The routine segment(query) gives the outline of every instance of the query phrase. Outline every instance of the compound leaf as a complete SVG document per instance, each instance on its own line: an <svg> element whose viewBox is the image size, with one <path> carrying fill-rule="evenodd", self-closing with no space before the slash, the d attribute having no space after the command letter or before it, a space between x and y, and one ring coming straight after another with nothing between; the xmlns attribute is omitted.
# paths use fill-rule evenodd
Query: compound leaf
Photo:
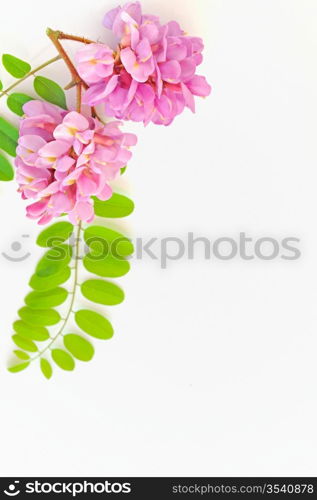
<svg viewBox="0 0 317 500"><path fill-rule="evenodd" d="M26 351L33 352L37 352L38 350L37 346L36 345L33 341L26 339L16 334L15 333L12 337L13 342L21 349Z"/></svg>
<svg viewBox="0 0 317 500"><path fill-rule="evenodd" d="M48 339L49 337L49 333L47 329L43 326L32 326L21 320L17 320L13 325L14 331L22 337L31 340L40 341L44 341Z"/></svg>
<svg viewBox="0 0 317 500"><path fill-rule="evenodd" d="M31 68L30 64L12 55L8 54L3 54L2 58L2 62L4 67L13 77L18 78L22 78L30 72Z"/></svg>
<svg viewBox="0 0 317 500"><path fill-rule="evenodd" d="M75 364L74 360L70 354L65 351L61 349L53 349L51 353L53 359L58 366L62 369L67 371L71 371L75 369Z"/></svg>
<svg viewBox="0 0 317 500"><path fill-rule="evenodd" d="M13 126L10 122L1 117L0 118L0 148L12 156L16 156L16 150L19 133L17 128Z"/></svg>
<svg viewBox="0 0 317 500"><path fill-rule="evenodd" d="M25 301L26 305L33 309L45 309L58 306L62 304L66 300L68 295L68 291L62 287L58 287L51 290L45 291L35 291L31 292L26 296Z"/></svg>
<svg viewBox="0 0 317 500"><path fill-rule="evenodd" d="M87 310L80 310L75 313L75 320L79 328L89 335L95 338L104 340L109 339L113 336L114 332L111 323L106 318L99 314L93 311Z"/></svg>
<svg viewBox="0 0 317 500"><path fill-rule="evenodd" d="M130 240L120 233L111 229L101 226L93 225L86 228L84 232L84 239L86 243L95 257L104 257L111 254L112 255L119 258L131 255L134 251L134 246Z"/></svg>
<svg viewBox="0 0 317 500"><path fill-rule="evenodd" d="M23 307L17 312L22 320L31 325L40 326L51 326L57 324L61 319L60 314L53 309L43 309L35 310L28 307Z"/></svg>
<svg viewBox="0 0 317 500"><path fill-rule="evenodd" d="M26 352L19 350L15 350L13 351L16 356L20 359L22 360L26 360L30 359L30 357Z"/></svg>
<svg viewBox="0 0 317 500"><path fill-rule="evenodd" d="M23 116L24 114L23 108L24 104L32 100L34 100L34 98L22 93L13 93L8 96L7 101L7 105L8 107L11 111L19 116Z"/></svg>
<svg viewBox="0 0 317 500"><path fill-rule="evenodd" d="M91 343L87 340L79 335L75 334L68 334L64 336L64 345L76 359L83 361L89 361L93 358L94 354L94 349Z"/></svg>
<svg viewBox="0 0 317 500"><path fill-rule="evenodd" d="M65 94L62 88L55 82L47 78L41 76L37 76L34 80L34 88L37 94L43 99L64 109L67 109L66 98Z"/></svg>
<svg viewBox="0 0 317 500"><path fill-rule="evenodd" d="M70 263L72 256L72 246L63 244L52 248L41 258L36 268L36 275L40 277L47 277L52 276L59 273Z"/></svg>
<svg viewBox="0 0 317 500"><path fill-rule="evenodd" d="M53 247L60 244L69 239L69 238L73 232L74 227L71 223L66 221L61 221L63 222L58 222L48 227L42 231L39 235L37 239L37 245L44 247Z"/></svg>
<svg viewBox="0 0 317 500"><path fill-rule="evenodd" d="M14 171L11 164L8 160L7 158L0 154L0 180L3 181L11 181L14 177Z"/></svg>
<svg viewBox="0 0 317 500"><path fill-rule="evenodd" d="M98 198L94 197L94 209L97 216L108 218L118 218L125 217L129 215L133 212L134 208L134 204L132 200L123 195L117 193L113 193L112 197L108 200L104 201L99 200Z"/></svg>
<svg viewBox="0 0 317 500"><path fill-rule="evenodd" d="M41 358L40 363L40 367L43 374L47 379L50 379L52 376L53 371L52 368L51 364L45 358Z"/></svg>
<svg viewBox="0 0 317 500"><path fill-rule="evenodd" d="M107 305L116 305L121 303L124 299L124 293L122 289L113 283L107 281L99 280L87 280L81 285L81 289L83 296L89 300L100 304Z"/></svg>
<svg viewBox="0 0 317 500"><path fill-rule="evenodd" d="M12 366L8 368L8 372L9 371L12 373L17 373L25 369L29 366L30 363L26 362L27 363L23 363Z"/></svg>
<svg viewBox="0 0 317 500"><path fill-rule="evenodd" d="M51 276L46 277L42 277L35 274L32 276L29 282L29 286L35 290L40 291L45 291L50 290L61 284L65 283L70 278L71 274L71 270L68 266L63 268L60 272Z"/></svg>

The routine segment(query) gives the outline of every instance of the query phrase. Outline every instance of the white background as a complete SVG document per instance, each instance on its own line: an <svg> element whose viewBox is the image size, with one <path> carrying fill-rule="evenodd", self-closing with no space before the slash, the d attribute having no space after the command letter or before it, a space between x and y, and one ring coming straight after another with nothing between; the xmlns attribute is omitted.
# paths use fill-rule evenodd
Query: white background
<svg viewBox="0 0 317 500"><path fill-rule="evenodd" d="M198 102L196 116L187 111L168 128L127 124L125 129L137 132L140 140L120 188L130 193L136 204L135 214L120 226L135 236L181 236L190 231L209 237L236 236L243 230L254 238L270 235L279 239L291 235L301 238L302 259L293 262L233 261L228 262L196 260L176 262L163 271L150 259L133 263L131 273L120 280L127 297L125 302L109 311L117 334L110 342L95 342L96 356L89 364L78 363L73 374L55 369L53 379L47 383L36 365L17 375L9 374L5 368L11 348L11 325L27 291L27 283L40 252L34 249L38 226L27 219L14 182L0 185L1 240L0 250L9 253L12 241L18 241L33 255L23 263L13 264L0 257L1 277L0 474L18 476L115 475L202 475L217 476L288 475L316 475L317 442L316 423L317 342L316 131L316 106L317 2L304 0L143 0L144 11L160 15L163 21L177 18L187 32L205 38L205 61L200 70L214 86L210 98ZM54 56L54 49L44 35L46 26L95 39L110 40L101 23L104 12L117 4L109 0L56 0L52 2L14 0L1 7L0 49L30 61L33 65ZM61 62L43 73L67 84L68 78ZM31 81L20 88L31 93ZM2 74L7 85L11 78ZM22 241L23 233L32 236Z"/></svg>

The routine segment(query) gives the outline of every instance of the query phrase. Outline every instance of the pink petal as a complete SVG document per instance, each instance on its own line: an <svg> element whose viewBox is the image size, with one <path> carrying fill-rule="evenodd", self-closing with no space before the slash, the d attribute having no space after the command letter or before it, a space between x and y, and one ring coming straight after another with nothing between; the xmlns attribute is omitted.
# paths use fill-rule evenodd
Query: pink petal
<svg viewBox="0 0 317 500"><path fill-rule="evenodd" d="M41 137L36 135L24 135L19 138L18 144L23 147L27 149L30 153L39 151L42 147L46 145L46 141Z"/></svg>
<svg viewBox="0 0 317 500"><path fill-rule="evenodd" d="M195 75L190 81L186 82L186 84L188 88L192 93L192 94L203 97L207 97L211 92L212 88L211 87L204 76Z"/></svg>
<svg viewBox="0 0 317 500"><path fill-rule="evenodd" d="M195 113L195 103L193 95L188 88L184 83L181 83L181 86L186 105L187 105L192 112Z"/></svg>
<svg viewBox="0 0 317 500"><path fill-rule="evenodd" d="M119 6L111 10L104 16L103 25L108 29L112 30L114 21L121 10L121 7Z"/></svg>
<svg viewBox="0 0 317 500"><path fill-rule="evenodd" d="M137 55L139 62L143 63L150 59L152 56L152 51L151 46L148 40L144 38L137 46L135 51Z"/></svg>
<svg viewBox="0 0 317 500"><path fill-rule="evenodd" d="M168 82L174 83L178 83L181 75L181 67L179 62L177 61L167 61L167 62L159 64L159 68L161 73L162 79Z"/></svg>
<svg viewBox="0 0 317 500"><path fill-rule="evenodd" d="M28 217L32 218L36 218L43 214L46 209L49 202L48 198L44 200L40 200L30 205L26 208L27 214Z"/></svg>
<svg viewBox="0 0 317 500"><path fill-rule="evenodd" d="M39 150L39 154L41 157L48 158L58 158L58 157L62 156L69 151L70 147L69 143L66 142L61 140L55 140L47 144Z"/></svg>
<svg viewBox="0 0 317 500"><path fill-rule="evenodd" d="M107 184L105 184L103 188L97 195L97 196L100 200L105 201L111 198L112 194L112 190L110 186Z"/></svg>
<svg viewBox="0 0 317 500"><path fill-rule="evenodd" d="M64 156L57 161L56 167L59 171L64 172L68 171L74 164L76 160L68 156Z"/></svg>

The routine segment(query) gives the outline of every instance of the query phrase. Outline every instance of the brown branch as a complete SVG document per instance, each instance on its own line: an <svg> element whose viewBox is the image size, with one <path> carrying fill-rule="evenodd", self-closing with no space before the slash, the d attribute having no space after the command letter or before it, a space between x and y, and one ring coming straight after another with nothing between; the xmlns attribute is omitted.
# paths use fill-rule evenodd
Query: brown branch
<svg viewBox="0 0 317 500"><path fill-rule="evenodd" d="M82 80L75 67L62 45L59 40L62 33L59 31L55 31L48 28L47 30L47 34L57 50L59 54L64 61L68 68L72 76L73 82L75 84L81 84L85 88L89 88L83 80Z"/></svg>

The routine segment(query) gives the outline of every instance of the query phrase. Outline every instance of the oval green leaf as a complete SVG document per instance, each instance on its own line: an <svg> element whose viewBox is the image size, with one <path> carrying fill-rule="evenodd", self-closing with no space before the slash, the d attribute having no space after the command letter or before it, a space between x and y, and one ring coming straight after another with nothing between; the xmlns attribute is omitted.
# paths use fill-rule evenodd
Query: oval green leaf
<svg viewBox="0 0 317 500"><path fill-rule="evenodd" d="M102 258L110 254L116 257L125 257L131 255L134 251L134 246L130 240L120 233L111 229L101 226L93 225L88 227L84 232L84 239L94 256L99 256Z"/></svg>
<svg viewBox="0 0 317 500"><path fill-rule="evenodd" d="M40 326L51 326L57 324L61 319L59 313L53 309L45 309L35 310L28 307L23 307L17 312L22 320L31 325Z"/></svg>
<svg viewBox="0 0 317 500"><path fill-rule="evenodd" d="M13 325L14 331L22 337L31 340L40 341L44 341L49 339L49 333L47 329L45 327L41 326L32 326L28 324L21 320L17 320Z"/></svg>
<svg viewBox="0 0 317 500"><path fill-rule="evenodd" d="M28 363L23 363L12 366L8 368L8 371L12 373L17 373L25 369L29 366L30 363L26 362Z"/></svg>
<svg viewBox="0 0 317 500"><path fill-rule="evenodd" d="M53 349L51 353L53 359L58 366L62 369L67 371L71 371L75 369L75 364L74 360L70 354L65 351L61 349Z"/></svg>
<svg viewBox="0 0 317 500"><path fill-rule="evenodd" d="M134 208L134 204L132 200L123 195L113 193L112 197L106 201L102 201L95 197L94 198L94 209L97 216L108 218L118 218L125 217L129 215L133 212Z"/></svg>
<svg viewBox="0 0 317 500"><path fill-rule="evenodd" d="M22 93L13 93L8 96L7 101L7 105L8 107L11 111L19 116L23 116L24 114L23 108L24 104L32 100L34 100L34 98Z"/></svg>
<svg viewBox="0 0 317 500"><path fill-rule="evenodd" d="M110 255L102 259L94 257L93 255L89 254L83 258L83 263L84 267L90 272L97 275L101 277L105 277L114 278L121 277L128 273L130 269L130 265L128 261L114 257Z"/></svg>
<svg viewBox="0 0 317 500"><path fill-rule="evenodd" d="M11 181L14 177L14 172L11 164L8 160L7 158L0 154L0 180L3 181Z"/></svg>
<svg viewBox="0 0 317 500"><path fill-rule="evenodd" d="M65 94L62 88L55 82L47 78L41 76L37 76L34 80L34 88L37 94L43 99L64 109L67 109L66 99Z"/></svg>
<svg viewBox="0 0 317 500"><path fill-rule="evenodd" d="M16 334L12 336L12 338L13 342L21 349L26 351L33 352L37 352L38 350L37 346L36 345L33 341L26 339Z"/></svg>
<svg viewBox="0 0 317 500"><path fill-rule="evenodd" d="M53 371L51 365L45 358L41 358L40 363L40 367L43 374L47 379L50 379L52 376Z"/></svg>
<svg viewBox="0 0 317 500"><path fill-rule="evenodd" d="M59 287L51 290L41 292L37 291L30 292L25 299L25 304L33 309L45 309L58 306L65 302L68 296L68 292L66 289Z"/></svg>
<svg viewBox="0 0 317 500"><path fill-rule="evenodd" d="M64 336L64 344L65 346L75 358L81 361L89 361L93 358L94 354L94 349L91 343L87 340L79 335L75 334L68 334Z"/></svg>
<svg viewBox="0 0 317 500"><path fill-rule="evenodd" d="M26 360L30 359L30 357L26 352L19 350L15 350L13 351L16 356L20 359L22 360Z"/></svg>
<svg viewBox="0 0 317 500"><path fill-rule="evenodd" d="M1 117L0 118L0 148L2 149L10 155L14 157L16 156L16 150L19 133L17 128L13 126L10 122Z"/></svg>
<svg viewBox="0 0 317 500"><path fill-rule="evenodd" d="M73 233L74 227L71 223L66 221L61 221L63 222L58 222L48 227L43 231L39 235L37 239L37 245L44 247L54 247L59 245L65 241L68 240L72 233Z"/></svg>
<svg viewBox="0 0 317 500"><path fill-rule="evenodd" d="M2 59L2 63L5 68L13 77L18 78L22 78L26 75L31 71L31 67L30 64L12 55L8 54L3 54Z"/></svg>
<svg viewBox="0 0 317 500"><path fill-rule="evenodd" d="M95 338L104 340L112 338L114 333L113 328L110 322L106 318L99 314L93 311L87 310L80 310L75 313L75 320L79 328L89 335Z"/></svg>
<svg viewBox="0 0 317 500"><path fill-rule="evenodd" d="M30 278L29 286L35 290L40 291L45 291L50 290L61 284L65 283L70 278L71 274L71 269L67 266L58 273L51 276L45 277L41 277L35 274Z"/></svg>
<svg viewBox="0 0 317 500"><path fill-rule="evenodd" d="M59 245L49 250L40 260L36 268L36 275L40 277L47 277L52 276L59 273L70 263L72 256L72 247L69 245Z"/></svg>
<svg viewBox="0 0 317 500"><path fill-rule="evenodd" d="M84 297L93 302L105 305L116 305L121 303L124 299L124 293L122 289L113 283L107 281L99 280L86 280L81 286L81 290Z"/></svg>

